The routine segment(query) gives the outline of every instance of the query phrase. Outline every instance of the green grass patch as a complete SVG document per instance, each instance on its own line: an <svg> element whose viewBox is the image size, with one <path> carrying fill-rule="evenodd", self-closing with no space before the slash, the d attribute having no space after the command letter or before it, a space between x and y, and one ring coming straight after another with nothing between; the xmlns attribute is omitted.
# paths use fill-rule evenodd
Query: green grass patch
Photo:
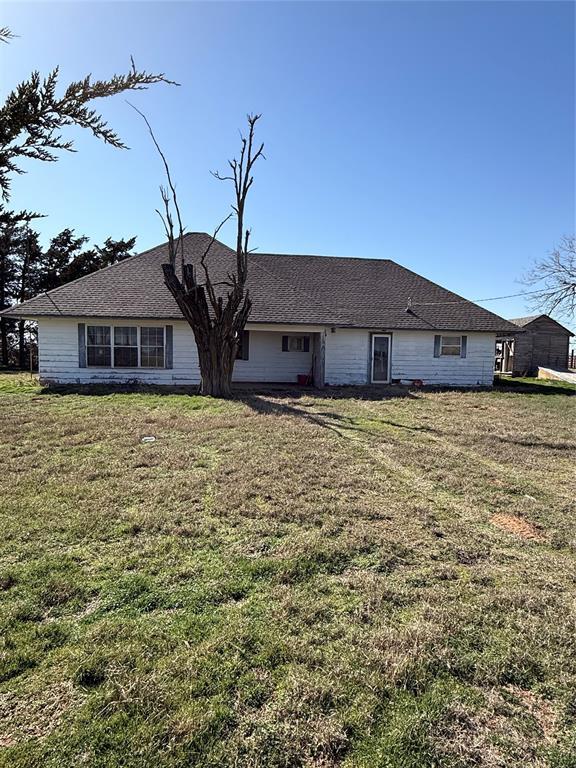
<svg viewBox="0 0 576 768"><path fill-rule="evenodd" d="M518 382L490 392L350 392L245 394L240 402L220 401L185 393L42 390L29 376L0 374L0 762L15 768L83 764L100 768L233 768L430 768L572 766L576 739L576 645L573 402L559 382Z"/></svg>

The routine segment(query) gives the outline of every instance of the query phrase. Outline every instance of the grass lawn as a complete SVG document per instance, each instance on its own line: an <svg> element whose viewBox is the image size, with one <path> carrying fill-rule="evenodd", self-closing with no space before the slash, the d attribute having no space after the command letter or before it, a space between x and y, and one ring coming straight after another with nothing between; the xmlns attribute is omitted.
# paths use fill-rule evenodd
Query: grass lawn
<svg viewBox="0 0 576 768"><path fill-rule="evenodd" d="M388 391L387 396L249 394L239 403L190 396L128 393L94 395L45 393L27 376L4 375L0 377L0 764L14 768L141 768L210 767L227 768L436 768L524 766L576 767L576 652L575 401L568 390L465 392Z"/></svg>
<svg viewBox="0 0 576 768"><path fill-rule="evenodd" d="M535 377L526 377L496 376L495 381L496 386L501 389L511 389L528 392L536 393L540 392L547 393L552 392L560 394L565 390L572 394L576 393L576 388L574 383L560 380L547 379L543 379Z"/></svg>

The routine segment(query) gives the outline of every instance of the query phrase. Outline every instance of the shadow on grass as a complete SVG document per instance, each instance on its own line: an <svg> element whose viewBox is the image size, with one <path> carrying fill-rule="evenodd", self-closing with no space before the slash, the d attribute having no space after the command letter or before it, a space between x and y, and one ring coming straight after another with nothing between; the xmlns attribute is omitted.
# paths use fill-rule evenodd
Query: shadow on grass
<svg viewBox="0 0 576 768"><path fill-rule="evenodd" d="M571 452L576 450L576 444L573 442L554 442L540 441L535 439L509 438L501 436L497 436L499 442L531 448L541 448L546 450Z"/></svg>
<svg viewBox="0 0 576 768"><path fill-rule="evenodd" d="M530 380L510 378L503 378L495 377L494 388L497 391L531 394L558 395L572 396L576 394L576 386L568 382L556 381L549 379L536 379Z"/></svg>
<svg viewBox="0 0 576 768"><path fill-rule="evenodd" d="M299 387L295 385L238 384L233 386L233 394L231 400L245 402L249 405L252 398L266 398L295 400L312 397L325 400L355 399L360 400L377 401L400 398L417 398L416 393L408 388L399 386L375 387L338 387L323 389L318 389L311 387ZM150 385L141 382L111 383L60 384L54 383L43 385L40 390L40 394L103 396L114 394L149 394L169 396L176 395L198 396L200 392L199 385L174 386L162 385Z"/></svg>
<svg viewBox="0 0 576 768"><path fill-rule="evenodd" d="M42 386L39 392L40 395L77 395L102 397L119 394L129 395L144 394L170 396L176 395L199 396L199 385L187 386L163 386L147 385L143 383L128 383L124 384L112 383L100 384L47 384Z"/></svg>
<svg viewBox="0 0 576 768"><path fill-rule="evenodd" d="M436 431L431 428L422 426L410 426L377 418L362 420L340 414L326 407L330 401L349 399L377 402L392 399L417 399L418 394L406 387L398 386L356 387L343 387L320 389L290 385L261 385L244 384L235 386L231 402L241 402L257 414L294 417L314 425L334 432L340 437L347 437L351 431L372 435L378 434L378 425L413 431ZM155 386L134 382L123 384L51 384L42 387L38 395L77 395L93 397L106 397L112 395L130 395L141 394L171 396L169 395L199 396L199 386ZM323 400L323 410L318 410L318 400ZM370 429L370 422L377 425L376 429Z"/></svg>
<svg viewBox="0 0 576 768"><path fill-rule="evenodd" d="M323 400L340 400L344 398L378 401L396 398L416 399L416 395L407 388L388 387L384 388L361 390L348 388L336 390L323 390L305 389L294 391L255 391L242 394L239 400L258 414L294 417L314 425L335 432L340 438L349 437L348 432L355 432L374 436L379 434L379 426L386 426L416 432L439 433L434 428L423 426L411 426L379 418L359 419L329 410L316 410L317 402L299 402L300 398L313 397ZM370 423L377 425L377 429L370 429Z"/></svg>

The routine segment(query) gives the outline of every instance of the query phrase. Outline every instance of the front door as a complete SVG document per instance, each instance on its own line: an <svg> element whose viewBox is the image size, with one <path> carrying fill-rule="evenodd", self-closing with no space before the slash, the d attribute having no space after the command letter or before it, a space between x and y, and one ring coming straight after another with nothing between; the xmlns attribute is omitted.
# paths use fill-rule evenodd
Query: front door
<svg viewBox="0 0 576 768"><path fill-rule="evenodd" d="M372 352L371 379L372 383L388 383L390 379L390 349L391 335L372 335Z"/></svg>

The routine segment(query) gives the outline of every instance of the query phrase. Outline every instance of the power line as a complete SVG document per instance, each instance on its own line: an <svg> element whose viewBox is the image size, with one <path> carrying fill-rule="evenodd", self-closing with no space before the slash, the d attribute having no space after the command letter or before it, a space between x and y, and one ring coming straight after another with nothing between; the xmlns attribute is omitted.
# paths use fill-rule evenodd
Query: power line
<svg viewBox="0 0 576 768"><path fill-rule="evenodd" d="M56 303L52 298L47 291L43 291L44 295L45 295L60 314L63 314L61 309L60 309Z"/></svg>
<svg viewBox="0 0 576 768"><path fill-rule="evenodd" d="M462 299L454 301L438 302L413 302L409 297L408 304L409 307L418 306L435 306L451 304L468 303L480 303L489 301L493 301L523 296L538 294L542 292L541 290L535 290L537 291L524 292L502 296L479 299L467 300L469 299Z"/></svg>

